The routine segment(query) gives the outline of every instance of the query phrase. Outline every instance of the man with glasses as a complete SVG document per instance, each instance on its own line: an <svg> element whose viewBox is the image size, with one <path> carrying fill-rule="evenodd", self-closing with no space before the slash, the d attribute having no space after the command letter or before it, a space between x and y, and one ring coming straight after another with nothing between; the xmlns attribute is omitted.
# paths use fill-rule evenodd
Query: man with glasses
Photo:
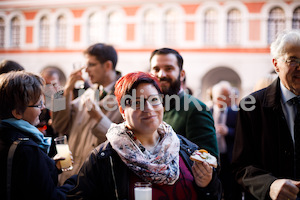
<svg viewBox="0 0 300 200"><path fill-rule="evenodd" d="M299 103L300 91L300 31L293 30L282 32L271 45L272 62L275 70L279 77L269 86L257 92L253 93L241 101L248 102L243 104L248 106L246 111L240 107L237 122L235 144L233 152L233 166L236 179L245 191L245 199L288 199L292 200L296 199L299 192L300 182L300 109Z"/></svg>
<svg viewBox="0 0 300 200"><path fill-rule="evenodd" d="M123 119L117 108L117 103L113 94L115 82L120 78L121 74L116 69L117 60L118 58L117 53L113 46L108 45L101 43L97 43L87 48L84 53L87 63L87 65L85 69L89 76L90 80L94 85L94 87L89 88L79 97L73 100L72 96L76 81L82 80L81 71L83 68L76 71L71 74L64 88L64 96L66 99L66 109L57 112L53 112L53 128L61 134L66 134L68 137L69 146L72 153L74 162L72 171L63 172L60 178L60 183L62 183L73 174L77 174L81 166L92 150L101 143L106 140L106 133L112 122L119 123L123 121Z"/></svg>
<svg viewBox="0 0 300 200"><path fill-rule="evenodd" d="M216 137L213 118L209 110L204 103L192 96L184 92L181 84L185 77L185 72L183 69L183 58L176 50L167 48L162 48L153 51L150 58L150 72L159 79L164 97L164 104L165 110L163 120L172 126L172 127L176 133L182 135L199 146L199 148L205 149L217 158L218 156L218 150Z"/></svg>

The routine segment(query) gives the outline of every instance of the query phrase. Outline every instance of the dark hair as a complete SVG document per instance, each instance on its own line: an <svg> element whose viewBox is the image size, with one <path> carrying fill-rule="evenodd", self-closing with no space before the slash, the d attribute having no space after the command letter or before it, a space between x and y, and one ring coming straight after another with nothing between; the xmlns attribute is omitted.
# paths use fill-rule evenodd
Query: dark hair
<svg viewBox="0 0 300 200"><path fill-rule="evenodd" d="M157 49L152 52L150 58L150 63L151 61L153 57L153 56L158 55L162 55L173 54L175 55L177 59L177 63L181 72L182 68L183 70L183 59L181 55L180 56L179 52L173 49L167 48L160 48L162 49Z"/></svg>
<svg viewBox="0 0 300 200"><path fill-rule="evenodd" d="M7 73L11 71L23 71L24 69L20 64L14 61L8 60L2 60L0 64L0 74Z"/></svg>
<svg viewBox="0 0 300 200"><path fill-rule="evenodd" d="M113 69L115 70L118 58L117 52L113 46L102 43L96 43L96 44L89 46L84 52L84 54L89 54L87 55L95 56L100 63L102 64L107 61L111 61L113 65Z"/></svg>
<svg viewBox="0 0 300 200"><path fill-rule="evenodd" d="M12 112L15 108L18 114L23 114L30 103L36 103L39 99L42 94L42 88L44 84L44 79L40 76L29 72L21 71L13 72L7 73L0 75L0 119L5 119L13 117Z"/></svg>
<svg viewBox="0 0 300 200"><path fill-rule="evenodd" d="M115 93L114 91L119 107L121 104L121 99L126 95L132 95L132 91L137 88L139 84L144 83L149 83L153 85L157 90L160 93L158 94L162 94L159 81L156 77L149 73L141 72L133 72L135 73L131 73L127 74L119 79L116 83L115 86Z"/></svg>

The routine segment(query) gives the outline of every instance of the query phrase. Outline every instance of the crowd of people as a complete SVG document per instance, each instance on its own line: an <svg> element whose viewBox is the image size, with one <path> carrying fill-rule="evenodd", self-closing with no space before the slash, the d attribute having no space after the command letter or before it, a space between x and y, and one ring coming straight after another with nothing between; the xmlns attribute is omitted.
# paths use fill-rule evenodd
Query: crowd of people
<svg viewBox="0 0 300 200"><path fill-rule="evenodd" d="M223 80L212 86L210 91L211 101L209 105L194 97L185 84L186 77L183 57L176 49L164 48L156 49L149 56L149 72L133 72L123 75L117 70L118 54L113 46L102 43L92 44L83 53L86 59L86 65L73 71L67 79L61 70L54 66L45 67L39 75L29 72L17 62L5 60L0 63L0 193L2 199L134 199L134 183L139 182L148 182L152 184L152 199L174 199L191 200L198 199L233 200L264 199L293 200L298 199L300 184L300 116L300 58L300 31L283 31L271 45L272 64L277 75L255 86L254 92L241 100L238 106L236 102L238 91L230 82ZM67 159L57 153L54 143L55 138L66 134L73 162L73 170L63 171L60 161ZM211 166L208 162L196 162L189 159L193 152L202 148L218 160L217 168ZM82 73L83 69L88 74L89 79L84 90L76 91L76 82L83 80Z"/></svg>

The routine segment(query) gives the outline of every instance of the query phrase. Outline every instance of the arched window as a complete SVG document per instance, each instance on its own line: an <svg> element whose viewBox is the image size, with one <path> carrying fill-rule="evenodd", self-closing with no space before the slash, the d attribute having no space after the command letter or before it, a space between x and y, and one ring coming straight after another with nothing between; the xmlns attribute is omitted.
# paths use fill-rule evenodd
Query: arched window
<svg viewBox="0 0 300 200"><path fill-rule="evenodd" d="M218 26L217 22L218 14L215 10L211 9L210 9L206 11L204 15L204 43L208 45L212 45L216 44L217 40L217 36L218 30L217 26Z"/></svg>
<svg viewBox="0 0 300 200"><path fill-rule="evenodd" d="M231 45L235 45L240 44L241 40L241 15L240 11L236 9L233 9L229 11L227 17L227 44Z"/></svg>
<svg viewBox="0 0 300 200"><path fill-rule="evenodd" d="M49 45L50 30L50 26L48 17L47 16L43 16L40 20L39 29L39 46L42 47L48 47Z"/></svg>
<svg viewBox="0 0 300 200"><path fill-rule="evenodd" d="M100 16L95 13L93 13L89 16L88 21L88 29L87 27L88 35L88 44L90 45L96 43L98 43L100 40Z"/></svg>
<svg viewBox="0 0 300 200"><path fill-rule="evenodd" d="M112 12L108 14L107 23L107 39L109 43L117 45L118 44L120 44L123 32L122 33L121 27L122 15L118 12Z"/></svg>
<svg viewBox="0 0 300 200"><path fill-rule="evenodd" d="M284 12L281 8L277 7L276 7L272 9L269 14L268 25L268 44L272 43L275 39L277 34L281 31L285 29L285 19Z"/></svg>
<svg viewBox="0 0 300 200"><path fill-rule="evenodd" d="M155 44L156 39L155 35L157 30L156 23L156 18L155 11L153 10L149 10L145 13L144 18L144 31L143 29L144 43L146 45L151 45Z"/></svg>
<svg viewBox="0 0 300 200"><path fill-rule="evenodd" d="M294 10L293 14L292 25L292 29L300 29L300 7L298 7Z"/></svg>
<svg viewBox="0 0 300 200"><path fill-rule="evenodd" d="M20 47L20 21L19 17L14 17L13 19L12 17L11 24L11 47Z"/></svg>
<svg viewBox="0 0 300 200"><path fill-rule="evenodd" d="M178 18L179 14L176 11L172 10L168 10L166 13L164 23L164 29L165 27L164 35L165 43L168 45L172 44L173 45L177 43L177 36L178 32L177 30L178 22Z"/></svg>
<svg viewBox="0 0 300 200"><path fill-rule="evenodd" d="M61 15L57 18L56 27L56 46L59 47L65 47L66 45L66 37L67 25L65 16Z"/></svg>
<svg viewBox="0 0 300 200"><path fill-rule="evenodd" d="M5 22L3 18L0 18L0 48L3 48L5 44Z"/></svg>

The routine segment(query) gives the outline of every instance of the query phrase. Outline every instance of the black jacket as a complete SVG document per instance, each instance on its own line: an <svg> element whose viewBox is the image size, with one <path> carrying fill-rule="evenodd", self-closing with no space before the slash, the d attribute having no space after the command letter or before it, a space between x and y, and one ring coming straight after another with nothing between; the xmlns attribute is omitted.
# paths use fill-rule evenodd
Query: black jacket
<svg viewBox="0 0 300 200"><path fill-rule="evenodd" d="M11 199L14 200L26 199L37 200L50 200L65 199L65 192L70 189L67 187L57 187L58 171L53 160L44 152L42 151L29 135L5 123L1 123L0 128L0 199L6 200L7 180L6 179L7 171L7 161L8 151L13 141L15 141L19 138L29 138L29 140L20 143L15 151L12 165L11 194Z"/></svg>
<svg viewBox="0 0 300 200"><path fill-rule="evenodd" d="M252 111L247 111L240 106L236 130L236 135L233 156L233 167L237 182L246 190L246 195L247 199L270 199L269 194L270 185L278 178L285 178L294 179L294 154L293 141L281 105L281 96L280 81L278 78L268 87L250 95L255 98L255 105L248 104L247 108L254 106ZM249 100L249 97L245 98Z"/></svg>
<svg viewBox="0 0 300 200"><path fill-rule="evenodd" d="M125 200L129 198L129 169L123 162L115 150L113 150L109 142L107 141L97 147L92 153L87 161L85 162L78 175L71 177L67 182L77 181L77 184L74 189L68 192L67 199L107 199L111 200L114 199ZM216 171L214 172L212 180L206 188L201 188L197 187L198 199L220 199L221 195L221 184L217 176ZM193 163L189 158L191 153L198 148L195 144L189 141L182 136L178 135L180 139L180 154L191 173L191 167Z"/></svg>

